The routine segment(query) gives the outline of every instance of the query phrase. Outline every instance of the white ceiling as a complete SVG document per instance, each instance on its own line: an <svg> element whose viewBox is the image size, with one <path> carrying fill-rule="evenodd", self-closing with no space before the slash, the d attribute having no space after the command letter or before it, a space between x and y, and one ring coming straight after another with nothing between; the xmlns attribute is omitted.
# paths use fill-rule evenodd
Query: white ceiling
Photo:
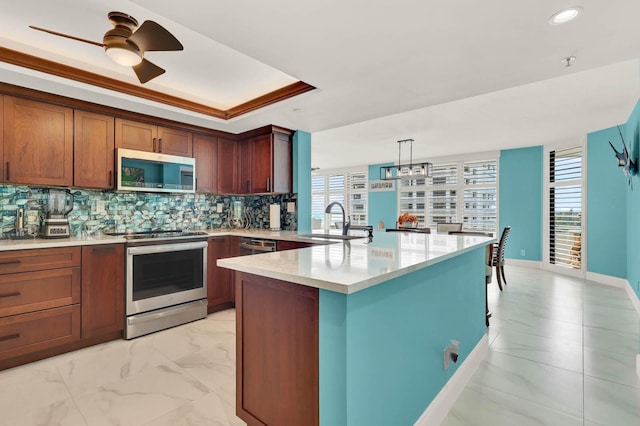
<svg viewBox="0 0 640 426"><path fill-rule="evenodd" d="M640 2L629 0L569 0L516 2L512 0L461 1L403 0L335 0L309 1L289 0L213 2L209 0L57 0L0 0L0 45L135 83L133 71L110 63L100 48L30 30L27 25L35 25L97 41L110 27L105 15L112 10L128 13L142 22L151 18L171 31L185 46L184 52L151 52L147 57L168 72L144 86L224 109L299 79L319 89L227 121L217 119L0 63L0 80L234 133L270 124L313 132L313 166L325 169L397 160L397 139L414 138L414 158L426 158L582 139L585 133L625 122L640 94L640 40L637 30ZM556 10L576 4L583 6L585 11L572 23L551 27L546 21ZM566 69L560 60L569 55L577 56L573 66Z"/></svg>

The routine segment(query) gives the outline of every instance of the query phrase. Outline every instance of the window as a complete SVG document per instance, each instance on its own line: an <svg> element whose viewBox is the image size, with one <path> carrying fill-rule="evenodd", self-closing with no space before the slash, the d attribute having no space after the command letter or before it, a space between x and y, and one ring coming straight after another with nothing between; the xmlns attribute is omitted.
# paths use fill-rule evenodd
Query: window
<svg viewBox="0 0 640 426"><path fill-rule="evenodd" d="M548 181L547 204L548 223L547 228L547 259L549 264L578 270L582 270L582 242L583 238L582 219L582 206L583 202L582 191L582 148L578 146L555 150L550 150L548 154Z"/></svg>
<svg viewBox="0 0 640 426"><path fill-rule="evenodd" d="M367 206L368 180L366 171L355 171L357 172L336 173L312 176L312 229L327 229L331 227L341 226L342 218L342 213L339 208L333 208L330 215L325 213L326 206L332 202L339 202L344 206L346 213L350 218L353 225L367 225Z"/></svg>
<svg viewBox="0 0 640 426"><path fill-rule="evenodd" d="M433 165L432 179L404 179L400 180L399 201L399 215L406 212L418 217L420 227L428 227L435 228L438 223L462 222L465 230L496 232L497 224L497 161L493 160L458 162Z"/></svg>

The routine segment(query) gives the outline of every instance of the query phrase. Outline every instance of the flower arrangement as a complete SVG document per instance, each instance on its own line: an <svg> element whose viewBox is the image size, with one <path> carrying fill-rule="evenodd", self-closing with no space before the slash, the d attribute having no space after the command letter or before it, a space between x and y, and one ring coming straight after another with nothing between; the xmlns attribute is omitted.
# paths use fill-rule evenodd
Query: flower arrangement
<svg viewBox="0 0 640 426"><path fill-rule="evenodd" d="M404 212L406 213L404 213L398 217L398 225L401 227L416 227L418 223L418 218L414 215Z"/></svg>

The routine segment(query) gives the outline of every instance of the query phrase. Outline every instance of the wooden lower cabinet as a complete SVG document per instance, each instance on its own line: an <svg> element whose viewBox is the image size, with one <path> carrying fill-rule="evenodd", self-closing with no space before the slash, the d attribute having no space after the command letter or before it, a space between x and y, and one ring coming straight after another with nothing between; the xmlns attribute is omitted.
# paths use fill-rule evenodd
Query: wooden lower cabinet
<svg viewBox="0 0 640 426"><path fill-rule="evenodd" d="M125 260L124 249L124 244L86 246L82 248L82 338L89 338L123 330L124 324L124 279L124 264Z"/></svg>
<svg viewBox="0 0 640 426"><path fill-rule="evenodd" d="M12 367L84 347L119 338L124 324L124 243L78 247L67 247L0 252L0 370Z"/></svg>
<svg viewBox="0 0 640 426"><path fill-rule="evenodd" d="M288 250L310 247L314 245L313 243L300 242L290 241L277 241L276 246L277 251L281 251Z"/></svg>
<svg viewBox="0 0 640 426"><path fill-rule="evenodd" d="M65 344L80 340L80 305L75 305L67 306L0 318L0 358L11 358Z"/></svg>
<svg viewBox="0 0 640 426"><path fill-rule="evenodd" d="M228 236L220 236L218 237L209 237L208 244L207 286L208 304L207 311L210 313L226 309L233 307L232 286L231 280L233 271L225 268L221 268L216 265L217 259L230 257L230 252L229 247L230 241Z"/></svg>
<svg viewBox="0 0 640 426"><path fill-rule="evenodd" d="M237 339L236 414L249 425L298 425L313 426L319 424L319 293L318 289L264 277L236 272L236 319Z"/></svg>

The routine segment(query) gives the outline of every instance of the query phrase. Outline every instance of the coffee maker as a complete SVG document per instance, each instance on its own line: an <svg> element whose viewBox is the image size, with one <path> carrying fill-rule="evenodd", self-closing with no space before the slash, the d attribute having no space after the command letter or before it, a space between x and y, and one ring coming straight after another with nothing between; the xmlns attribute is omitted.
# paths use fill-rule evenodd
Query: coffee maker
<svg viewBox="0 0 640 426"><path fill-rule="evenodd" d="M73 210L73 203L74 199L69 190L55 189L49 189L46 218L43 218L41 234L43 238L68 238L70 235L70 230L68 218L68 214Z"/></svg>

